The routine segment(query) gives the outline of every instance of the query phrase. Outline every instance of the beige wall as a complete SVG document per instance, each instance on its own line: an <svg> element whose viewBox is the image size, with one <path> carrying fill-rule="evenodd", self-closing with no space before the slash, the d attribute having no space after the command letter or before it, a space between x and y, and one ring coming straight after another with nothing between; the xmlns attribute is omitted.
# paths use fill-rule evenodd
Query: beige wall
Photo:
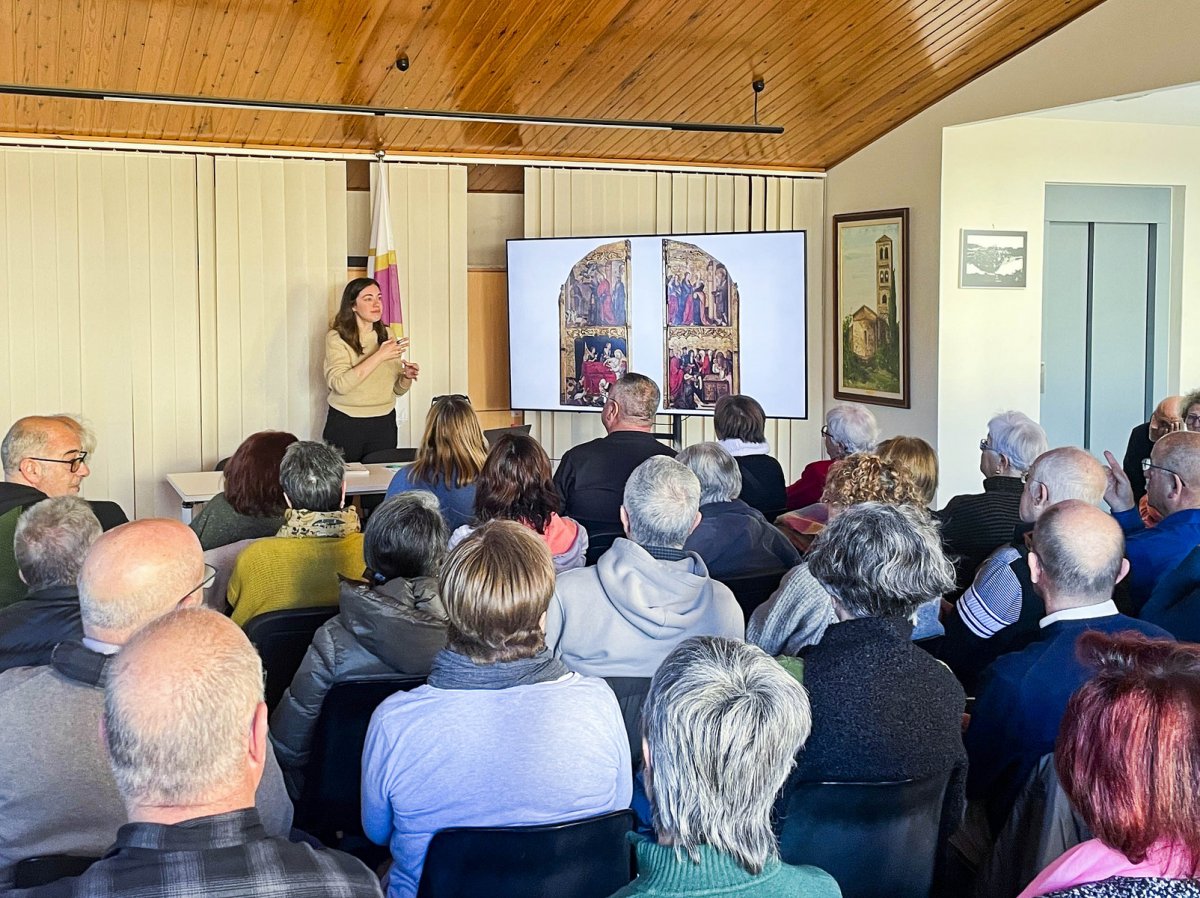
<svg viewBox="0 0 1200 898"><path fill-rule="evenodd" d="M951 298L939 294L942 270L942 132L944 127L1067 104L1200 80L1200 55L1195 52L1195 35L1200 32L1200 5L1190 0L1110 0L925 111L828 172L826 201L828 214L910 206L910 294L912 298L912 410L874 408L885 434L910 433L936 441L942 458L944 478L943 498L964 488L978 490L977 458L971 450L998 398L991 394L977 358L998 356L994 342L1005 323L993 318L983 340L977 330L957 332L954 315L939 324L941 311ZM972 340L978 352L970 358L939 358L939 346ZM974 440L959 446L962 436L954 421L971 420ZM833 324L827 319L823 324L827 342ZM1073 157L1077 146L1064 151L1065 160ZM957 186L956 190L975 191L974 184ZM826 272L830 271L831 255L826 253ZM949 401L966 397L967 406Z"/></svg>
<svg viewBox="0 0 1200 898"><path fill-rule="evenodd" d="M1041 332L1045 202L1047 183L1130 184L1180 187L1183 218L1194 221L1200 212L1200 127L1087 122L1024 117L947 129L944 136L940 291L942 299L940 318L944 334L976 335L976 339L943 340L938 355L941 370L961 375L943 378L939 398L946 408L1022 409L1035 416L1040 404L1040 366L1043 339L1054 340ZM997 292L958 288L960 228L977 228L1028 231L1027 288ZM1180 336L1185 347L1200 340L1200 229L1184 227L1172 235L1172 257L1180 276L1173 288L1178 300L1166 325L1176 342L1171 386L1200 384L1200 355L1177 351ZM950 484L969 489L979 479L969 450L982 435L984 423L977 415L943 415L938 433L947 446L967 447L950 469ZM980 352L979 335L987 335L987 352ZM1125 446L1109 446L1119 458Z"/></svg>
<svg viewBox="0 0 1200 898"><path fill-rule="evenodd" d="M808 380L810 419L803 421L769 420L767 436L788 477L796 477L806 463L820 457L820 407L824 368L820 326L821 271L815 260L822 258L824 241L823 212L823 182L819 179L650 172L623 172L526 168L525 233L530 237L754 231L805 229L808 233ZM603 434L598 413L544 412L525 415L552 458L559 459L570 447ZM714 438L710 417L693 416L685 422L684 445ZM659 418L660 428L670 429L670 418Z"/></svg>

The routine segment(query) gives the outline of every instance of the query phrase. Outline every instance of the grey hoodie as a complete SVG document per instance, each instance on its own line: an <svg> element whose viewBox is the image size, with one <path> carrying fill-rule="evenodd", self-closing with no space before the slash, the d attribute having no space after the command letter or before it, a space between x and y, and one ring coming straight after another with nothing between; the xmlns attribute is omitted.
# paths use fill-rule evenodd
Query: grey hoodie
<svg viewBox="0 0 1200 898"><path fill-rule="evenodd" d="M667 654L684 639L704 635L744 638L744 616L730 589L711 579L702 559L694 553L679 561L659 561L632 541L619 537L595 566L561 573L547 613L546 643L574 672L601 677L651 677Z"/></svg>

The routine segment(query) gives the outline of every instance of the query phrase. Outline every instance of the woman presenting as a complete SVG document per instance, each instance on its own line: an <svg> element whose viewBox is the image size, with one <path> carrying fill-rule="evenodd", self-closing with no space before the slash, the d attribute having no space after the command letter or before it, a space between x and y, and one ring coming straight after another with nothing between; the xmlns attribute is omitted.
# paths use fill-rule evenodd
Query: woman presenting
<svg viewBox="0 0 1200 898"><path fill-rule="evenodd" d="M419 374L419 366L402 358L410 342L406 338L392 339L382 322L382 298L379 284L371 278L356 278L347 284L325 344L324 377L330 390L328 415L322 438L341 449L347 462L359 461L372 452L396 448L398 438L395 414L395 397L406 393Z"/></svg>

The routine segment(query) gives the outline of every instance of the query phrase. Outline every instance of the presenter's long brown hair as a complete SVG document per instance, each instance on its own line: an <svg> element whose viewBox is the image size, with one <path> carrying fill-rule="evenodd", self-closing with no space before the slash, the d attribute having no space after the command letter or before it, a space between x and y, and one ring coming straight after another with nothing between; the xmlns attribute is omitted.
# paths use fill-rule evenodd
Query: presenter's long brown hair
<svg viewBox="0 0 1200 898"><path fill-rule="evenodd" d="M363 277L351 280L345 287L339 308L333 320L332 327L347 344L358 354L362 354L363 348L360 339L354 307L361 292L368 286L381 287L375 279ZM380 322L375 322L373 326L380 346L388 339L387 328Z"/></svg>
<svg viewBox="0 0 1200 898"><path fill-rule="evenodd" d="M429 484L439 481L455 487L466 486L474 482L481 472L487 456L487 446L477 417L468 399L461 396L443 396L437 398L428 412L425 429L411 473L413 480Z"/></svg>

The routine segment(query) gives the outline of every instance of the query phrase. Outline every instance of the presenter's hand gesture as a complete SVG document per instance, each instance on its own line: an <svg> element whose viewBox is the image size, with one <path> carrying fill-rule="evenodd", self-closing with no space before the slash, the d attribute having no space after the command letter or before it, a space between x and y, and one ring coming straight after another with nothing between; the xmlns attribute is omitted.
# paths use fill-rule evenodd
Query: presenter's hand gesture
<svg viewBox="0 0 1200 898"><path fill-rule="evenodd" d="M383 362L400 359L407 348L408 340L404 339L400 341L391 340L389 339L382 343L377 351L379 361Z"/></svg>
<svg viewBox="0 0 1200 898"><path fill-rule="evenodd" d="M1121 512L1132 508L1137 504L1130 481L1122 466L1111 452L1105 451L1107 487L1103 497L1113 512Z"/></svg>
<svg viewBox="0 0 1200 898"><path fill-rule="evenodd" d="M420 369L419 364L406 361L402 363L403 367L403 376L408 379L414 381L418 380Z"/></svg>

